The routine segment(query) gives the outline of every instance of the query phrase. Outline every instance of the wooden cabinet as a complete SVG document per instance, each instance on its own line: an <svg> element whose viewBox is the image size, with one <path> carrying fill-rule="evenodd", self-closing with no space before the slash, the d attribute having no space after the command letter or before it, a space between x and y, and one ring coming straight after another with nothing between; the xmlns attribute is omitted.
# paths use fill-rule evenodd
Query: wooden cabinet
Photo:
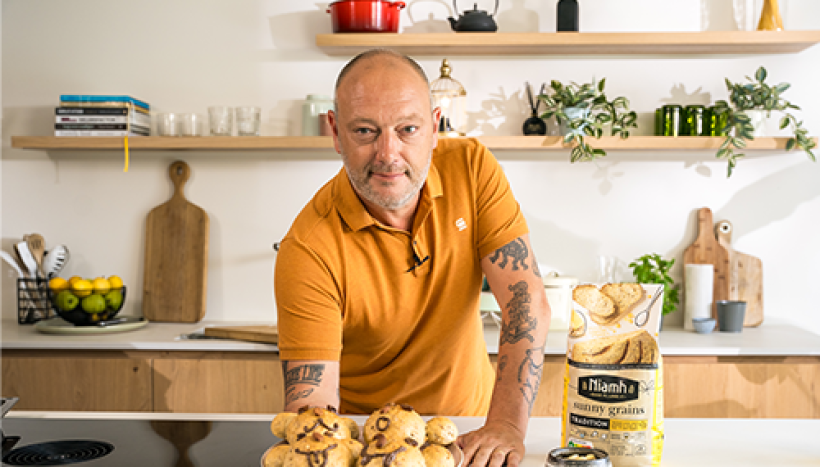
<svg viewBox="0 0 820 467"><path fill-rule="evenodd" d="M2 396L7 397L20 397L19 403L14 408L24 410L126 411L153 411L151 391L152 379L151 360L137 356L130 356L122 352L56 351L6 351L2 354Z"/></svg>
<svg viewBox="0 0 820 467"><path fill-rule="evenodd" d="M820 418L820 361L820 357L760 357L670 356L664 358L664 413L667 418ZM542 375L542 382L533 410L533 416L561 416L563 395L564 357L547 356Z"/></svg>
<svg viewBox="0 0 820 467"><path fill-rule="evenodd" d="M165 352L153 361L154 378L153 389L154 411L161 412L196 413L280 413L284 407L283 382L280 361L276 353L244 352Z"/></svg>
<svg viewBox="0 0 820 467"><path fill-rule="evenodd" d="M2 394L6 397L16 396L21 398L16 408L26 410L108 411L146 411L188 413L276 413L282 410L284 398L280 361L276 353L246 352L158 352L5 350L2 361ZM669 418L820 418L820 357L758 357L670 356L664 358L664 396L665 416ZM564 357L550 355L545 358L540 389L533 408L533 416L561 417L565 364Z"/></svg>

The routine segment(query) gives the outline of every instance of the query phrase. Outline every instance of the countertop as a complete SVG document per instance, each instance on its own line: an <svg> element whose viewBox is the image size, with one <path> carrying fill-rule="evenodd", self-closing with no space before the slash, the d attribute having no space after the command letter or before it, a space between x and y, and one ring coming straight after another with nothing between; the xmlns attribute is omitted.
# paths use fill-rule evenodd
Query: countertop
<svg viewBox="0 0 820 467"><path fill-rule="evenodd" d="M107 440L117 447L104 465L117 465L122 467L152 465L173 465L174 457L170 445L149 429L148 420L211 421L213 425L207 438L191 447L189 453L196 466L257 465L264 450L277 441L268 430L274 414L246 415L110 413L20 412L11 410L3 426L5 433L21 436L21 445L73 435ZM704 467L796 466L820 466L820 444L814 441L820 430L820 420L754 419L666 419L665 424L665 439L661 467L699 466ZM543 467L548 452L560 445L560 419L533 417L530 422L525 444L527 453L520 467ZM451 417L462 433L474 430L483 424L483 417ZM360 424L365 417L353 417Z"/></svg>
<svg viewBox="0 0 820 467"><path fill-rule="evenodd" d="M66 335L46 334L36 331L32 325L20 325L11 320L3 320L1 349L138 350L181 351L248 351L275 352L279 349L275 345L228 340L192 340L180 339L180 335L199 332L206 326L227 326L262 325L271 323L204 321L197 323L150 323L142 329L108 334L78 335ZM715 332L703 335L681 329L664 330L660 334L661 353L666 356L820 356L820 336L786 322L770 319L758 328L745 328L742 333L727 333ZM561 355L566 353L566 331L555 331L549 333L545 350L546 355ZM485 337L489 354L497 354L499 329L493 324L486 324Z"/></svg>

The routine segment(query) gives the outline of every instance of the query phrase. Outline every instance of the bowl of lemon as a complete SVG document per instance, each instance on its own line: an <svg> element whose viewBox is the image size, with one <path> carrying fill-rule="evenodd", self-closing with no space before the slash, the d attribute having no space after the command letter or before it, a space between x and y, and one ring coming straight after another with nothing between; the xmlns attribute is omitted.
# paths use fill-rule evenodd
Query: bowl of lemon
<svg viewBox="0 0 820 467"><path fill-rule="evenodd" d="M53 309L60 317L76 326L95 326L102 322L110 320L116 316L122 308L126 295L126 289L121 278L117 276L101 277L90 279L83 278L79 276L74 276L68 279L57 277L51 279L48 284L48 294Z"/></svg>

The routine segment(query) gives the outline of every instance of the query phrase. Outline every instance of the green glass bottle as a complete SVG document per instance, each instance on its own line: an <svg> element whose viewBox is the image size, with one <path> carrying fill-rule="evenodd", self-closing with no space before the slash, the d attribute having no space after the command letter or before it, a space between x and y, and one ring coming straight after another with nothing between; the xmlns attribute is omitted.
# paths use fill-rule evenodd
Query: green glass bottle
<svg viewBox="0 0 820 467"><path fill-rule="evenodd" d="M686 130L685 134L688 136L709 136L710 132L709 126L706 118L706 107L703 105L687 105L684 112L686 121Z"/></svg>
<svg viewBox="0 0 820 467"><path fill-rule="evenodd" d="M663 136L679 136L684 134L684 125L683 110L682 105L672 104L662 106L663 114Z"/></svg>

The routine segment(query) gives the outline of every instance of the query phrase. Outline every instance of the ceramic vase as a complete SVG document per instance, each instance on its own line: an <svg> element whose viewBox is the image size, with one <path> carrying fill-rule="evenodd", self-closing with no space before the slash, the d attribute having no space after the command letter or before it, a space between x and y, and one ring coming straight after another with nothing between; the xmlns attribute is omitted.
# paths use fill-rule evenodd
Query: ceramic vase
<svg viewBox="0 0 820 467"><path fill-rule="evenodd" d="M761 16L757 28L760 31L780 31L784 30L781 16L779 10L778 0L765 0L761 12Z"/></svg>

